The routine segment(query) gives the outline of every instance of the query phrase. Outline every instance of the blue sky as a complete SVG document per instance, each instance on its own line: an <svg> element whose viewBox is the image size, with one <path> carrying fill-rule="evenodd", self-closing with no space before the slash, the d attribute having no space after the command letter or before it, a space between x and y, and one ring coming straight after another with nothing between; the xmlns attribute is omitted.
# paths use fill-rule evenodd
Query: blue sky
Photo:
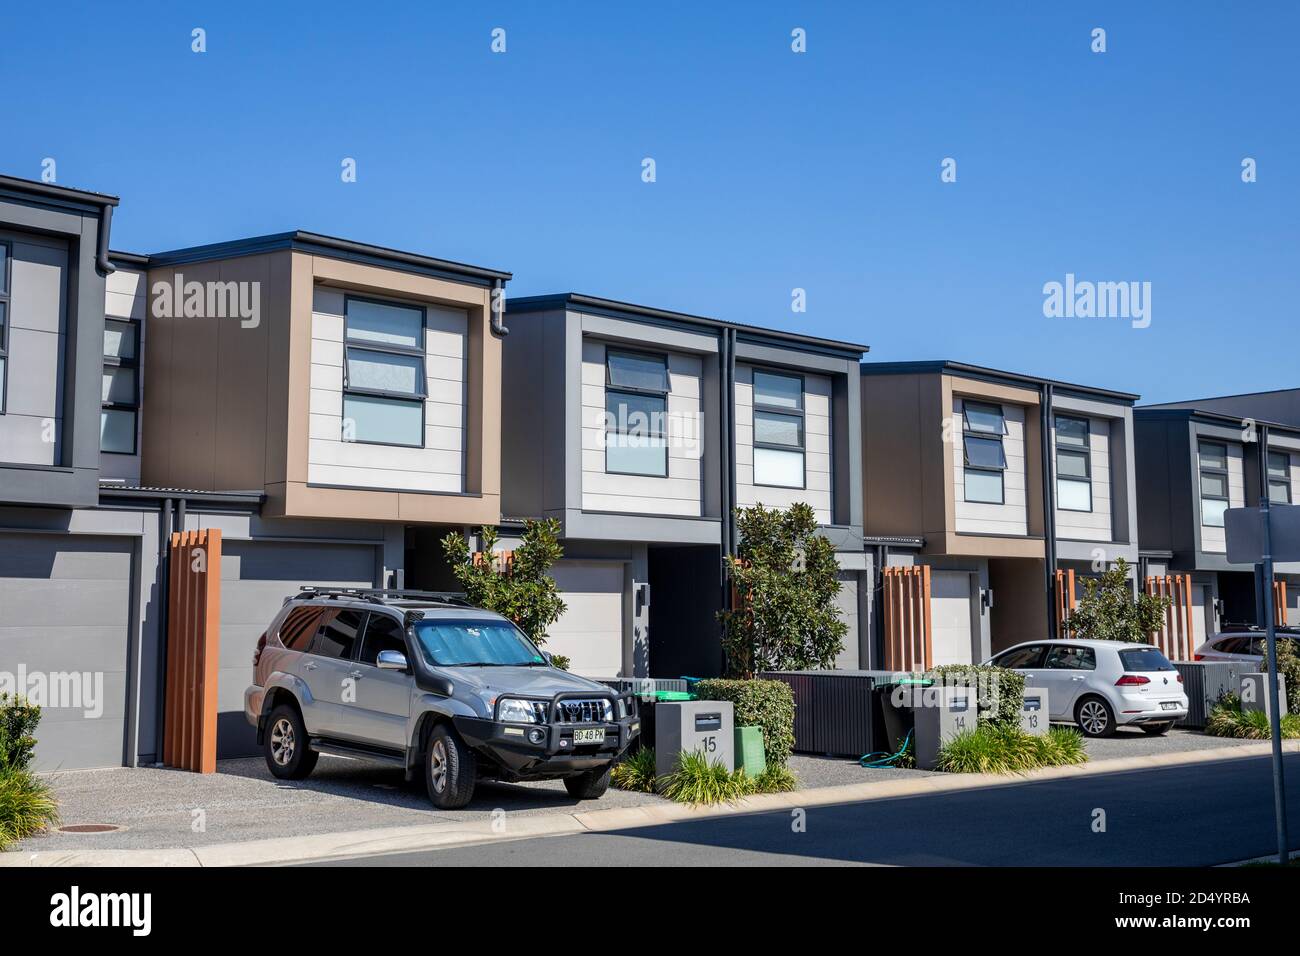
<svg viewBox="0 0 1300 956"><path fill-rule="evenodd" d="M120 195L113 247L144 253L298 227L513 271L512 295L575 291L869 344L877 361L948 358L1142 393L1148 402L1297 385L1294 337L1300 291L1299 5L1290 2L1066 3L858 2L718 3L170 3L7 4L0 14L0 79L8 93L0 172L39 179L43 158L55 158L59 183ZM1151 326L1138 330L1126 319L1044 318L1042 285L1070 273L1082 280L1151 282ZM357 183L341 182L342 158L357 159ZM1241 182L1242 158L1257 160L1258 182ZM191 52L192 28L206 29L208 52ZM939 181L944 157L957 160L957 182ZM793 28L807 30L807 53L790 51ZM506 29L507 53L490 51L493 28ZM1106 53L1090 51L1092 28L1106 29ZM655 158L657 182L641 182L642 158ZM793 288L807 290L807 312L791 312Z"/></svg>

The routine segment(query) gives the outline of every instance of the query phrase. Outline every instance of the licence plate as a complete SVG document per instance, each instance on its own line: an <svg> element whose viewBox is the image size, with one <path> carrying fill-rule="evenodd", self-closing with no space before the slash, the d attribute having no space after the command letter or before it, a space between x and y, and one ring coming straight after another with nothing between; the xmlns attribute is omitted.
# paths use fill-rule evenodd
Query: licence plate
<svg viewBox="0 0 1300 956"><path fill-rule="evenodd" d="M599 744L604 742L606 733L605 728L596 728L574 729L574 745L585 744Z"/></svg>
<svg viewBox="0 0 1300 956"><path fill-rule="evenodd" d="M1163 710L1178 710L1180 705L1177 702L1168 701L1160 703Z"/></svg>

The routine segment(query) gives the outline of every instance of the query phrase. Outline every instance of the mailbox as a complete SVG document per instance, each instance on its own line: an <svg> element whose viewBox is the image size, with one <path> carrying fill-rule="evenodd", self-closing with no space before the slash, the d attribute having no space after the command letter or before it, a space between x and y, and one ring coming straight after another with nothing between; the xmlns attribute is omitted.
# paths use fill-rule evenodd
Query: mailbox
<svg viewBox="0 0 1300 956"><path fill-rule="evenodd" d="M1049 719L1048 688L1035 688L1025 687L1019 718L1019 726L1023 732L1034 735L1046 735L1050 728Z"/></svg>
<svg viewBox="0 0 1300 956"><path fill-rule="evenodd" d="M978 721L977 689L973 687L961 686L934 686L914 696L914 713L915 719L914 746L917 768L929 770L936 766L939 751L951 738L964 731L976 729Z"/></svg>
<svg viewBox="0 0 1300 956"><path fill-rule="evenodd" d="M719 764L729 771L734 771L734 705L727 701L698 701L660 702L655 707L655 735L656 776L663 776L675 770L679 753L701 753L712 763Z"/></svg>
<svg viewBox="0 0 1300 956"><path fill-rule="evenodd" d="M1258 673L1246 673L1241 676L1241 706L1243 711L1261 711L1268 714L1270 702L1267 687L1268 674ZM1288 711L1284 675L1278 674L1276 678L1279 704L1279 717L1287 715Z"/></svg>

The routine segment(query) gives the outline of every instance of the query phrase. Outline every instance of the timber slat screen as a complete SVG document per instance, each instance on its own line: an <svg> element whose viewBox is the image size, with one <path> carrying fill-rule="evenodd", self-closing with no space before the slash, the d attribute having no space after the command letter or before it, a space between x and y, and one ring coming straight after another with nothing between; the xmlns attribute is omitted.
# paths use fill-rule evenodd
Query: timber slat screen
<svg viewBox="0 0 1300 956"><path fill-rule="evenodd" d="M1056 584L1055 603L1058 636L1063 637L1067 636L1065 624L1069 617L1076 607L1075 573L1074 569L1057 569L1055 573Z"/></svg>
<svg viewBox="0 0 1300 956"><path fill-rule="evenodd" d="M1196 644L1196 638L1193 631L1191 574L1176 575L1151 576L1145 577L1145 593L1152 596L1169 598L1171 603L1166 613L1165 627L1151 633L1150 640L1160 648L1170 661L1191 661Z"/></svg>
<svg viewBox="0 0 1300 956"><path fill-rule="evenodd" d="M217 686L219 662L220 613L221 533L217 529L172 533L170 546L163 763L170 766L201 773L215 773L217 732Z"/></svg>
<svg viewBox="0 0 1300 956"><path fill-rule="evenodd" d="M885 628L885 669L893 671L913 671L928 670L932 665L931 570L927 564L909 567L885 567L882 572L882 582Z"/></svg>

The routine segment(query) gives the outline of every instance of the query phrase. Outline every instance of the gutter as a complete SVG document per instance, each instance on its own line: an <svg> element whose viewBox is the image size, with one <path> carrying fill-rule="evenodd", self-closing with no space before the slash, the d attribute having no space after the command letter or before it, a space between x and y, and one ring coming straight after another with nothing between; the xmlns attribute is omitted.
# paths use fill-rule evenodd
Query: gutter
<svg viewBox="0 0 1300 956"><path fill-rule="evenodd" d="M509 329L503 325L502 318L505 310L504 279L497 278L493 282L490 307L492 315L490 322L491 331L499 337L503 338L509 334Z"/></svg>

